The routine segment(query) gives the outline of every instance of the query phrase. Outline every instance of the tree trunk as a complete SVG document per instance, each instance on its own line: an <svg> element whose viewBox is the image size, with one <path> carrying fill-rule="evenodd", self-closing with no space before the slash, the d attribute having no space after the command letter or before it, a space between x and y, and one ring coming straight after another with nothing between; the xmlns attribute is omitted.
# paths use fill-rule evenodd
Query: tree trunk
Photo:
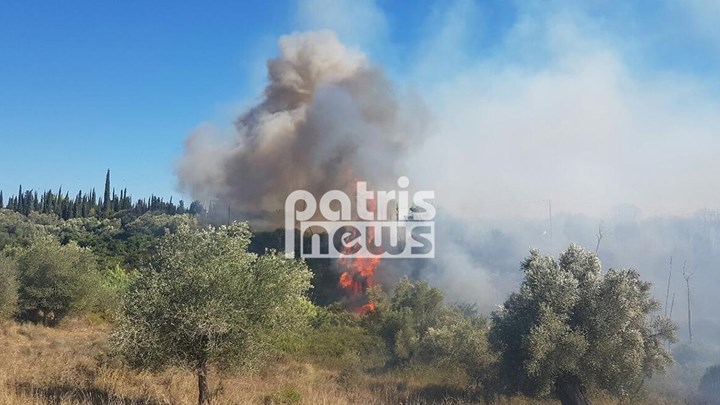
<svg viewBox="0 0 720 405"><path fill-rule="evenodd" d="M573 376L568 377L562 377L557 380L555 384L556 390L556 394L562 405L591 405L591 403L586 396L583 388L578 378Z"/></svg>
<svg viewBox="0 0 720 405"><path fill-rule="evenodd" d="M198 382L198 405L210 405L211 403L209 390L207 382L207 378L208 370L207 361L203 360L197 370Z"/></svg>

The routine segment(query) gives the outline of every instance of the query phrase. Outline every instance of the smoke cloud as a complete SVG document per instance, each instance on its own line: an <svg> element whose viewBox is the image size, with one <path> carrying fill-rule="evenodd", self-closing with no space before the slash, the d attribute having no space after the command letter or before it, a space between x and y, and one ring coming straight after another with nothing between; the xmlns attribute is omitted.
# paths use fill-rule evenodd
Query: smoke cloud
<svg viewBox="0 0 720 405"><path fill-rule="evenodd" d="M279 41L280 56L267 62L268 82L261 101L241 115L235 123L236 133L230 140L223 140L208 128L201 128L187 139L184 153L177 166L181 189L200 199L221 201L231 206L234 215L247 219L260 218L270 225L280 224L273 215L282 209L286 196L294 190L303 189L318 195L332 189L349 190L357 180L366 180L372 187L379 188L393 183L401 171L406 153L420 143L426 131L425 113L421 104L399 95L383 72L358 51L345 47L331 30L293 34L281 37Z"/></svg>

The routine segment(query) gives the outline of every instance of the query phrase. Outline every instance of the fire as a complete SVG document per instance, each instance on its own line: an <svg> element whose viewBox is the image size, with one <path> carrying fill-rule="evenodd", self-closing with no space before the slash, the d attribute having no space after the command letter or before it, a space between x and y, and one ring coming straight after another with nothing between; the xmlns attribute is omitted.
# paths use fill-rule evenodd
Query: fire
<svg viewBox="0 0 720 405"><path fill-rule="evenodd" d="M356 295L362 294L366 289L376 285L375 274L381 260L380 258L339 258L339 265L345 269L341 275L339 282L341 287Z"/></svg>
<svg viewBox="0 0 720 405"><path fill-rule="evenodd" d="M359 315L364 315L370 312L371 312L375 311L376 307L376 306L375 302L369 302L369 303L362 306L355 311Z"/></svg>
<svg viewBox="0 0 720 405"><path fill-rule="evenodd" d="M375 274L381 261L380 257L366 258L359 258L341 257L338 262L341 267L345 269L341 275L338 284L350 294L350 298L354 301L363 300L365 291L377 284ZM377 305L373 302L370 302L358 307L354 310L357 315L363 315L375 310ZM369 205L368 209L372 212L376 212L376 203L374 199L368 201ZM374 241L374 232L370 231L368 237L368 242ZM345 248L344 252L347 252L349 248Z"/></svg>
<svg viewBox="0 0 720 405"><path fill-rule="evenodd" d="M345 272L341 275L339 282L342 287L347 288L351 288L353 284L353 280L351 275L349 273Z"/></svg>

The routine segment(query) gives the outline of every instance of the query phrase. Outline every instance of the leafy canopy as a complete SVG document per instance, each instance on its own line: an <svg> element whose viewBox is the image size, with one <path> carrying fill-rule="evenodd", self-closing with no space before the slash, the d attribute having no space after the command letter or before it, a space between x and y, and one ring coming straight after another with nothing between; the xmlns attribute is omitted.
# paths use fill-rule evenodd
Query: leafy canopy
<svg viewBox="0 0 720 405"><path fill-rule="evenodd" d="M36 238L30 247L23 251L18 259L19 289L19 297L21 310L40 310L47 314L53 311L55 320L59 320L70 313L88 310L97 302L98 296L102 291L100 277L97 267L96 259L90 250L79 246L73 242L67 245L62 245L53 237L46 236Z"/></svg>
<svg viewBox="0 0 720 405"><path fill-rule="evenodd" d="M255 359L267 352L273 342L284 333L296 331L313 314L313 307L306 297L312 274L303 262L288 259L273 252L260 256L247 252L251 234L246 223L196 230L181 224L176 233L165 236L160 242L156 254L151 260L152 266L131 284L124 303L124 309L119 327L113 335L115 345L132 366L155 369L171 365L192 368L213 364L221 368L235 368L248 365Z"/></svg>
<svg viewBox="0 0 720 405"><path fill-rule="evenodd" d="M442 292L423 281L414 281L404 278L399 283L390 297L378 289L371 290L371 298L378 308L367 317L368 327L382 338L386 344L391 357L390 362L396 364L431 364L448 369L461 369L476 386L486 386L494 359L487 341L487 326L485 321L472 306L444 305Z"/></svg>
<svg viewBox="0 0 720 405"><path fill-rule="evenodd" d="M611 270L602 274L600 261L595 254L572 244L557 260L532 252L522 265L525 277L519 291L509 297L501 309L493 314L493 324L489 338L493 347L501 353L500 366L500 379L505 385L501 388L508 393L549 396L565 381L577 381L583 388L605 390L615 395L626 396L636 392L646 378L656 371L662 370L672 361L662 342L675 339L675 327L669 319L654 315L660 304L650 296L650 284L641 280L637 272L629 269Z"/></svg>

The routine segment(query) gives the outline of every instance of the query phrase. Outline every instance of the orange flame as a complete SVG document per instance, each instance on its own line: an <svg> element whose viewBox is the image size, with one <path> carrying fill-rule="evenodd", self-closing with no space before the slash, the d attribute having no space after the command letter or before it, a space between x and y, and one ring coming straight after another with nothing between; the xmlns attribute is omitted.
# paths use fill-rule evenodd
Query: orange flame
<svg viewBox="0 0 720 405"><path fill-rule="evenodd" d="M380 257L366 258L357 258L341 257L338 262L345 270L340 277L339 283L341 287L350 293L351 297L355 300L362 299L366 289L376 286L375 273L381 261ZM355 309L356 315L364 315L375 310L377 305L373 302L370 302ZM372 228L368 228L369 234L367 237L367 244L374 242L374 233ZM372 212L376 212L376 201L373 199L368 201L369 205L368 210ZM350 248L346 247L342 253L348 253Z"/></svg>
<svg viewBox="0 0 720 405"><path fill-rule="evenodd" d="M372 301L362 306L356 310L356 314L361 315L365 315L376 310L376 303Z"/></svg>

